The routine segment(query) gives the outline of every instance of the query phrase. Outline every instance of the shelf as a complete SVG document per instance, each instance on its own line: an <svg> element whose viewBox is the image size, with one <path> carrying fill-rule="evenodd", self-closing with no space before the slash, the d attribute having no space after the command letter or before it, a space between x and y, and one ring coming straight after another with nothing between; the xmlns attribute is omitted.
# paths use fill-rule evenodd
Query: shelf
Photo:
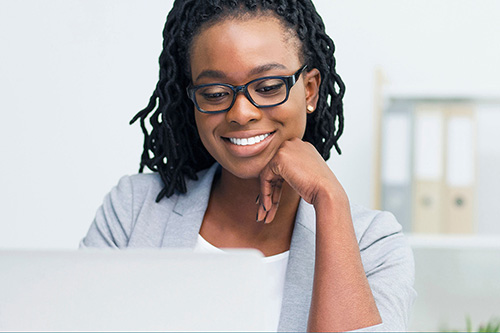
<svg viewBox="0 0 500 333"><path fill-rule="evenodd" d="M440 248L447 249L488 248L495 248L500 249L500 235L458 235L422 234L408 233L410 234L406 234L412 248Z"/></svg>
<svg viewBox="0 0 500 333"><path fill-rule="evenodd" d="M466 89L468 90L460 89L451 89L439 87L433 88L411 87L399 87L389 86L383 88L383 97L386 99L398 99L421 100L463 100L487 103L493 103L497 104L500 103L500 95L497 87L493 88L476 90Z"/></svg>

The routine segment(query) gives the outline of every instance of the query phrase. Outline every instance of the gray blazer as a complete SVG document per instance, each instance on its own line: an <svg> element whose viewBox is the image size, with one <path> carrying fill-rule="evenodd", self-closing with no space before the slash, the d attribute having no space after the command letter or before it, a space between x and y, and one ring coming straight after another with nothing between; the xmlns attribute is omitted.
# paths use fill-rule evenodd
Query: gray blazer
<svg viewBox="0 0 500 333"><path fill-rule="evenodd" d="M141 174L123 177L118 184L105 198L86 236L80 243L80 247L147 248L194 248L208 203L212 182L219 165L215 164L210 168L200 172L198 181L187 181L187 194L175 194L156 203L155 198L164 185L158 174ZM414 265L412 252L402 232L401 227L391 213L369 210L353 204L351 210L356 234L365 271L381 316L383 320L383 324L363 329L362 331L404 331L407 327L409 312L416 295L413 288L414 278ZM299 205L292 237L284 289L284 295L278 331L306 331L312 291L315 256L315 212L313 207L302 200Z"/></svg>

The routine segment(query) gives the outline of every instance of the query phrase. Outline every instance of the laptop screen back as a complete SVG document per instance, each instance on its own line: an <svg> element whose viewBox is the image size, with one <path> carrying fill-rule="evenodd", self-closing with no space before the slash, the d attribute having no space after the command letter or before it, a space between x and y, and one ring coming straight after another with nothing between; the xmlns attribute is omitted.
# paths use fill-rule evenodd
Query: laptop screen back
<svg viewBox="0 0 500 333"><path fill-rule="evenodd" d="M266 298L265 267L258 252L251 250L235 250L224 253L208 254L168 250L117 251L105 250L75 251L5 251L0 251L0 330L71 330L90 331L94 330L187 331L265 331L273 328L266 327Z"/></svg>

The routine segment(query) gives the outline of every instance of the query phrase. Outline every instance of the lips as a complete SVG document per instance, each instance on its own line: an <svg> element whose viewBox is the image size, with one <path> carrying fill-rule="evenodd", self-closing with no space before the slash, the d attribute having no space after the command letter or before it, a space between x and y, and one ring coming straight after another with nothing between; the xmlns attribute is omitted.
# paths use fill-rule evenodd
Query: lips
<svg viewBox="0 0 500 333"><path fill-rule="evenodd" d="M254 145L262 141L268 137L271 133L267 133L267 134L260 135L247 138L228 138L229 141L233 144L240 146Z"/></svg>
<svg viewBox="0 0 500 333"><path fill-rule="evenodd" d="M234 155L240 157L249 157L254 156L258 154L264 150L269 144L274 136L275 131L271 132L253 131L244 131L238 132L230 133L226 136L221 137L226 144L227 149Z"/></svg>

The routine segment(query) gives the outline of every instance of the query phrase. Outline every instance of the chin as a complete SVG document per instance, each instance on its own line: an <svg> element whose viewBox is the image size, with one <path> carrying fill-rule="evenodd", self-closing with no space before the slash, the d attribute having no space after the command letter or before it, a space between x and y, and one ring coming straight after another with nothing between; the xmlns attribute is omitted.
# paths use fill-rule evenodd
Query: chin
<svg viewBox="0 0 500 333"><path fill-rule="evenodd" d="M247 180L254 179L258 179L262 170L263 170L264 166L260 167L256 167L255 165L250 166L252 167L232 166L227 166L220 163L225 170L229 173L238 178Z"/></svg>

